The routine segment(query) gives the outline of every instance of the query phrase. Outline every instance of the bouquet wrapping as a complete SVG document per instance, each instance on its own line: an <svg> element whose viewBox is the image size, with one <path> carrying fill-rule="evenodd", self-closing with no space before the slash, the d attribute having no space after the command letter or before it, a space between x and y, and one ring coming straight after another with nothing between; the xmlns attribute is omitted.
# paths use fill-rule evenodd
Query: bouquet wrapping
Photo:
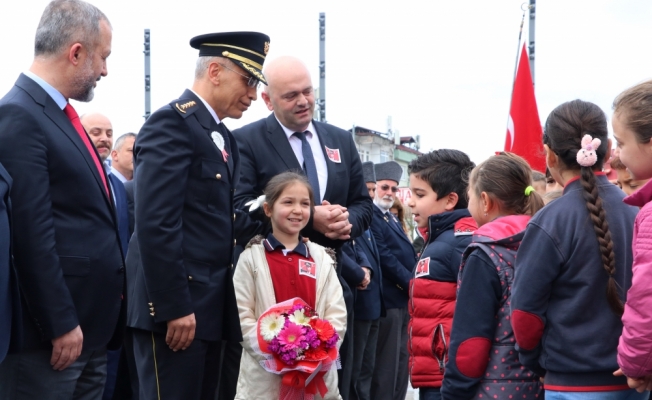
<svg viewBox="0 0 652 400"><path fill-rule="evenodd" d="M272 306L259 317L255 334L249 338L252 348L264 358L260 363L265 370L271 373L282 375L282 380L279 397L280 400L313 400L317 392L324 398L328 391L323 377L330 369L340 369L337 346L339 336L330 322L321 318L301 298L294 298Z"/></svg>

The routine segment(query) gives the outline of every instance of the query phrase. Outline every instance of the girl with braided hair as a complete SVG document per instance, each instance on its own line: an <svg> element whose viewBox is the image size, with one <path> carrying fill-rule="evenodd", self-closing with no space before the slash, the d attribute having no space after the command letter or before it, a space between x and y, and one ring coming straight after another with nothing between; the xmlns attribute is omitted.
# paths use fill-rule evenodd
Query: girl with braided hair
<svg viewBox="0 0 652 400"><path fill-rule="evenodd" d="M608 158L611 146L604 112L593 103L576 100L560 105L551 112L544 127L544 143L547 165L553 178L565 188L562 197L549 204L530 220L517 255L511 305L512 323L521 363L544 377L545 399L637 400L648 398L649 393L639 393L629 388L625 377L612 375L618 368L616 357L625 295L631 285L632 273L632 235L637 209L623 203L624 193L609 181L602 171L603 162Z"/></svg>

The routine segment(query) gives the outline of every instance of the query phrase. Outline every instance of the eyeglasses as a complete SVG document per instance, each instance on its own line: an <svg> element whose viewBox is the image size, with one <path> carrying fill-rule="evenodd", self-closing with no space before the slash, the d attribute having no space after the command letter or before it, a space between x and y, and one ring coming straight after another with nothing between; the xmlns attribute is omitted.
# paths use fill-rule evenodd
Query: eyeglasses
<svg viewBox="0 0 652 400"><path fill-rule="evenodd" d="M220 65L226 69L239 75L247 79L247 86L253 88L259 88L260 86L260 81L256 78L252 76L247 76L240 73L230 68L223 64L218 64Z"/></svg>
<svg viewBox="0 0 652 400"><path fill-rule="evenodd" d="M386 191L390 190L390 186L386 184L381 186L380 185L380 189L384 191ZM397 193L399 190L400 189L396 186L392 186L391 189L391 190L393 193Z"/></svg>

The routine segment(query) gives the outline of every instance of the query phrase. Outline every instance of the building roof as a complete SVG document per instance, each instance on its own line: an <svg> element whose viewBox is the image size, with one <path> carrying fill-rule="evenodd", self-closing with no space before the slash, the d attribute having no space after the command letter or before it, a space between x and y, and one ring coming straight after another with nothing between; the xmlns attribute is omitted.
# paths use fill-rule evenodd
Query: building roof
<svg viewBox="0 0 652 400"><path fill-rule="evenodd" d="M424 154L417 150L401 144L394 147L396 148L394 149L403 151L417 155L421 155Z"/></svg>

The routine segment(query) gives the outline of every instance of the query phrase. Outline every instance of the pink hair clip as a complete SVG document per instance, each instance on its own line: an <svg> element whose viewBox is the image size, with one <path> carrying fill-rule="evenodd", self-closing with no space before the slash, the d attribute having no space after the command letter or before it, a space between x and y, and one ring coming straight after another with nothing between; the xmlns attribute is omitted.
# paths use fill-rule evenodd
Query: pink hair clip
<svg viewBox="0 0 652 400"><path fill-rule="evenodd" d="M590 167L594 165L597 161L597 150L601 144L601 139L593 139L590 135L586 134L583 137L581 141L581 148L578 152L576 158L579 165L583 167Z"/></svg>

